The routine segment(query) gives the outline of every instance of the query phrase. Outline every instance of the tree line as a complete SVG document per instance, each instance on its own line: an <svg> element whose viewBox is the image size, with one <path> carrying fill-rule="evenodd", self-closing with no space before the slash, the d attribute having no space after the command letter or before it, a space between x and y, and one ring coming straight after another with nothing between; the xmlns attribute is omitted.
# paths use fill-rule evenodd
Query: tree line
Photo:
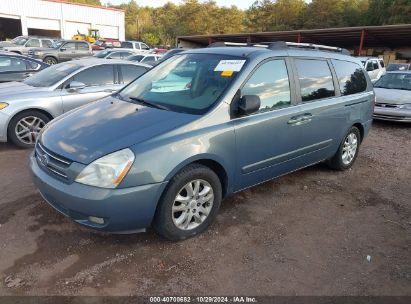
<svg viewBox="0 0 411 304"><path fill-rule="evenodd" d="M138 5L138 1L130 0L129 2L119 5L107 5L111 7L123 9L125 13L125 23L126 39L135 40L141 40L153 46L157 45L174 46L176 36L183 35L214 34L305 29L373 25L379 25L411 23L411 0L313 0L309 2L302 0L256 0L247 10L242 10L235 6L227 7L219 7L214 0L201 1L197 0L183 0L181 4L177 5L170 2L158 8L146 7ZM92 4L100 4L100 0L73 0L73 1Z"/></svg>

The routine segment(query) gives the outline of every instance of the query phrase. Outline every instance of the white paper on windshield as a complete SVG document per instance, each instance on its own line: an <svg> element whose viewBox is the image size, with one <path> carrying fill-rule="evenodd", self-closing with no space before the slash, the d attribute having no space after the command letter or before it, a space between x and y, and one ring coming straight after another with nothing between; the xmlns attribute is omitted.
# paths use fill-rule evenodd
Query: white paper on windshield
<svg viewBox="0 0 411 304"><path fill-rule="evenodd" d="M240 71L246 60L221 60L215 68L214 71L231 71L236 72Z"/></svg>

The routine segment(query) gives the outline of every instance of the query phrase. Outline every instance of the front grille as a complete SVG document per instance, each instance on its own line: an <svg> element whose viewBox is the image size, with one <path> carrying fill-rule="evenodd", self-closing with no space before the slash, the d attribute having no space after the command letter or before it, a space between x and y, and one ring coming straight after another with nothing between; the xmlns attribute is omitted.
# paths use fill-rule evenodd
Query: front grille
<svg viewBox="0 0 411 304"><path fill-rule="evenodd" d="M52 152L48 150L38 142L35 149L35 154L37 161L42 168L47 172L60 178L68 181L68 177L67 173L66 173L72 162L71 161Z"/></svg>

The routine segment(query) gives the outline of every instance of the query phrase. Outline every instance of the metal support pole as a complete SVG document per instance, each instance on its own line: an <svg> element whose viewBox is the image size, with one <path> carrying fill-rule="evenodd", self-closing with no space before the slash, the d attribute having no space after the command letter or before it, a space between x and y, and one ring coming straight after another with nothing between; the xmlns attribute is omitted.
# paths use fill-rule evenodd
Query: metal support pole
<svg viewBox="0 0 411 304"><path fill-rule="evenodd" d="M362 30L361 32L360 43L358 52L358 56L361 56L362 50L364 46L364 40L365 34L365 30Z"/></svg>

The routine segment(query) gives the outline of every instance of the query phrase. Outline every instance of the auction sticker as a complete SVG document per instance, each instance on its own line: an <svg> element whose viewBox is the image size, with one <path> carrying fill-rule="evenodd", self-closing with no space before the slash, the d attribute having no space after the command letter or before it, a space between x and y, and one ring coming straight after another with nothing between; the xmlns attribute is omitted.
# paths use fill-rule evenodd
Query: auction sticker
<svg viewBox="0 0 411 304"><path fill-rule="evenodd" d="M240 71L246 60L221 60L215 68L214 71L231 71L236 72Z"/></svg>

